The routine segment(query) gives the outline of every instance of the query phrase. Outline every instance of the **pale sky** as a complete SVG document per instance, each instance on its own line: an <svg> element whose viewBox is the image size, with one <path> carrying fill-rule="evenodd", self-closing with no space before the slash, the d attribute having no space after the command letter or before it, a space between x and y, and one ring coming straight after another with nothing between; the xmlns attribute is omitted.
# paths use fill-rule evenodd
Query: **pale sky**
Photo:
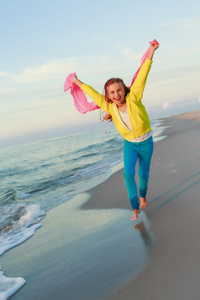
<svg viewBox="0 0 200 300"><path fill-rule="evenodd" d="M121 77L129 87L133 75L140 64L140 59L149 46L149 41L155 38L160 42L160 47L155 54L152 67L144 94L143 102L147 110L151 111L159 109L163 111L170 108L175 111L175 107L192 103L198 110L200 103L200 20L199 16L200 8L200 0L139 1L129 0L73 1L65 0L1 0L0 19L1 32L0 37L1 44L0 51L0 145L11 144L17 140L24 141L20 136L29 135L29 139L53 137L77 130L82 130L93 123L99 123L99 111L81 115L74 106L72 97L69 92L63 93L63 86L66 76L71 72L77 72L78 77L84 82L91 85L102 94L105 81L111 77Z"/></svg>

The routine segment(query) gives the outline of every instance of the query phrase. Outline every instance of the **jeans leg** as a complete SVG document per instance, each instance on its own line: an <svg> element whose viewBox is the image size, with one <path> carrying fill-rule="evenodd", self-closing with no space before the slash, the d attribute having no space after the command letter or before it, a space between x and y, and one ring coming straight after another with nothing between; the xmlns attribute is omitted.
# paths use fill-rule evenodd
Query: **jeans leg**
<svg viewBox="0 0 200 300"><path fill-rule="evenodd" d="M124 177L130 202L132 209L139 209L139 203L137 191L137 188L135 180L135 168L138 157L137 148L137 146L132 143L125 140L124 147Z"/></svg>
<svg viewBox="0 0 200 300"><path fill-rule="evenodd" d="M139 181L140 179L139 191L140 197L145 198L146 196L148 185L150 168L151 160L153 152L153 141L152 137L147 140L143 142L140 144L139 155Z"/></svg>

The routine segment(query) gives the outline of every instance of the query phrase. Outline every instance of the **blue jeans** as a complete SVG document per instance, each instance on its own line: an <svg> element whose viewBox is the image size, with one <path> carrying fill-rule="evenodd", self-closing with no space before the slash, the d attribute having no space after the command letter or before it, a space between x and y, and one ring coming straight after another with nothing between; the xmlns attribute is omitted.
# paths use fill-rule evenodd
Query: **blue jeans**
<svg viewBox="0 0 200 300"><path fill-rule="evenodd" d="M124 177L127 189L130 202L132 209L139 209L139 202L136 183L135 180L135 168L137 160L139 160L139 193L140 197L145 198L147 190L150 169L150 165L153 152L153 138L151 137L146 140L142 142L133 143L125 140L124 145Z"/></svg>

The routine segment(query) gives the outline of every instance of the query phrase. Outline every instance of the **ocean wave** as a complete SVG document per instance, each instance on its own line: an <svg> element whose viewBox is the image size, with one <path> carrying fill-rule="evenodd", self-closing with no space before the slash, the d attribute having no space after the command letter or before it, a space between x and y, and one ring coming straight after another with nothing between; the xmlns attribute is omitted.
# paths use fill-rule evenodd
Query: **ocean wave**
<svg viewBox="0 0 200 300"><path fill-rule="evenodd" d="M11 203L15 201L16 191L15 189L0 189L0 210L1 212L1 207L6 204Z"/></svg>
<svg viewBox="0 0 200 300"><path fill-rule="evenodd" d="M85 180L85 176L88 177L91 173L93 177L97 175L101 172L105 172L109 168L118 163L122 161L122 152L119 151L115 154L113 149L109 149L109 150L99 155L93 155L89 154L80 156L73 160L69 162L66 166L66 170L60 170L60 172L55 172L51 174L46 174L47 176L40 179L32 182L30 186L23 187L28 191L25 195L31 195L35 194L39 192L46 193L49 191L51 191L63 186L68 186L71 184L80 182L80 180Z"/></svg>
<svg viewBox="0 0 200 300"><path fill-rule="evenodd" d="M25 241L27 239L32 236L37 228L41 227L41 224L38 224L44 214L39 205L35 204L30 205L26 206L20 203L12 203L14 204L4 206L1 210L0 217L0 256L6 251Z"/></svg>
<svg viewBox="0 0 200 300"><path fill-rule="evenodd" d="M1 211L1 210L4 205L8 205L10 203L15 203L17 199L18 200L23 200L28 198L32 195L31 194L18 191L14 190L16 189L10 188L12 189L4 189L6 190L1 189L0 192L0 213Z"/></svg>
<svg viewBox="0 0 200 300"><path fill-rule="evenodd" d="M96 143L92 144L89 145L78 149L69 153L68 154L68 155L72 155L73 154L76 158L77 154L83 153L84 154L85 152L91 155L95 153L100 153L107 148L109 148L111 146L113 147L115 143L116 147L119 147L119 144L123 144L123 140L117 137L116 137L114 138L110 138L110 139L103 142ZM100 152L99 150L100 148Z"/></svg>

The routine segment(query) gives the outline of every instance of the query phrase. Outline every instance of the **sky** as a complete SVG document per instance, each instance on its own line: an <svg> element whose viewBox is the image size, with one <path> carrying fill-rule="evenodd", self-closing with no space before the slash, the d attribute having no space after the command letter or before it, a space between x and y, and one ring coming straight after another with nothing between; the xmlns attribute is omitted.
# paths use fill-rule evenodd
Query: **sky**
<svg viewBox="0 0 200 300"><path fill-rule="evenodd" d="M151 70L144 93L143 102L150 116L161 116L194 109L200 109L200 20L199 16L200 8L200 0L141 1L129 0L74 1L64 0L0 0L0 44L0 147L45 138L57 137L92 128L101 128L102 123L99 119L99 110L82 115L78 112L74 106L72 97L69 92L63 92L63 86L67 75L72 72L76 72L79 79L95 88L98 92L102 93L104 84L110 77L121 77L129 87L133 75L140 64L140 59L149 46L149 42L155 38L159 41L160 47L155 53Z"/></svg>

